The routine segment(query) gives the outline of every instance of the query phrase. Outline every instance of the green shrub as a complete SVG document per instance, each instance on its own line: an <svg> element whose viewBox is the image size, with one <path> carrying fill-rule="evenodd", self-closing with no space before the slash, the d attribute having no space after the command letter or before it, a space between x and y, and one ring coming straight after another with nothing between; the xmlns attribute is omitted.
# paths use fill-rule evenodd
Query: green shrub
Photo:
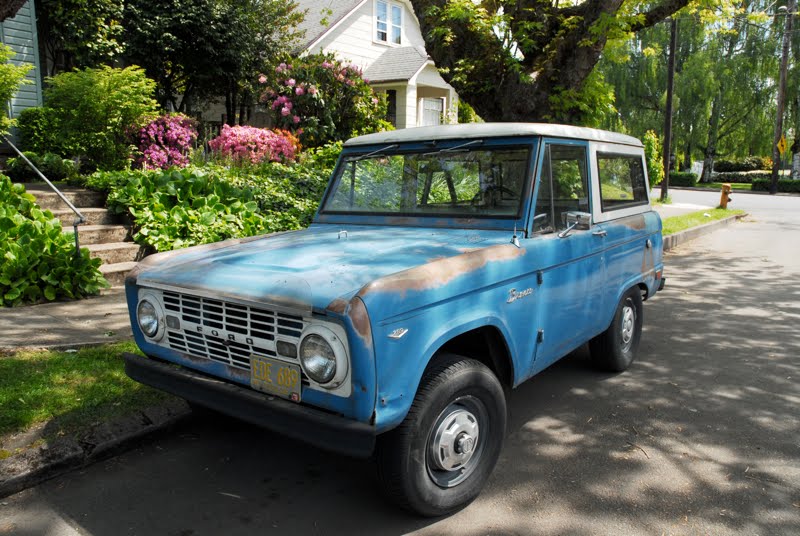
<svg viewBox="0 0 800 536"><path fill-rule="evenodd" d="M479 115L475 112L474 108L463 100L459 99L457 106L457 115L458 123L479 123L483 122Z"/></svg>
<svg viewBox="0 0 800 536"><path fill-rule="evenodd" d="M251 192L214 179L207 170L195 168L186 168L181 170L173 169L154 174L131 171L126 181L120 185L111 189L108 199L108 207L117 212L126 211L133 217L135 229L134 241L150 246L159 251L163 251L243 236L249 236L271 230L269 221L257 212L258 206Z"/></svg>
<svg viewBox="0 0 800 536"><path fill-rule="evenodd" d="M17 128L22 149L42 154L50 151L57 150L60 145L57 133L59 130L57 113L51 108L43 107L32 107L22 111L17 120Z"/></svg>
<svg viewBox="0 0 800 536"><path fill-rule="evenodd" d="M670 172L670 181L669 186L675 186L692 187L696 186L698 178L697 174L689 172Z"/></svg>
<svg viewBox="0 0 800 536"><path fill-rule="evenodd" d="M713 175L714 182L729 183L750 183L754 180L759 179L768 179L771 177L771 173L767 172L720 172Z"/></svg>
<svg viewBox="0 0 800 536"><path fill-rule="evenodd" d="M139 243L162 251L231 238L271 232L299 229L308 225L314 216L341 147L340 143L303 153L298 163L288 164L273 163L229 168L211 164L201 167L191 166L182 170L150 171L98 172L85 179L87 187L109 191L108 206L113 212L130 214L134 221L135 232L134 239Z"/></svg>
<svg viewBox="0 0 800 536"><path fill-rule="evenodd" d="M51 301L62 298L78 298L97 293L100 288L106 288L108 284L99 272L100 259L91 259L87 249L82 249L77 259L72 235L63 233L60 221L49 211L43 211L35 204L33 196L27 193L22 185L12 183L8 177L0 175L0 257L3 261L0 265L0 306L13 306L45 300Z"/></svg>
<svg viewBox="0 0 800 536"><path fill-rule="evenodd" d="M128 140L129 128L143 125L147 118L155 114L158 106L153 98L155 83L146 77L143 70L137 67L118 69L104 66L96 69L89 68L59 74L48 79L49 86L44 95L47 108L51 110L52 117L48 118L54 136L46 142L53 145L44 148L65 157L80 157L88 169L115 170L127 168L131 157L131 147Z"/></svg>
<svg viewBox="0 0 800 536"><path fill-rule="evenodd" d="M772 159L768 157L747 157L742 159L728 160L719 160L715 162L714 171L721 172L742 172L763 170L766 171L771 170L772 166Z"/></svg>
<svg viewBox="0 0 800 536"><path fill-rule="evenodd" d="M25 151L24 155L44 174L46 178L52 181L64 181L74 179L77 175L77 168L74 162L70 160L61 158L60 156L52 153L47 153L41 156L33 152ZM41 182L40 178L22 157L16 157L8 160L6 164L7 170L7 175L15 182Z"/></svg>
<svg viewBox="0 0 800 536"><path fill-rule="evenodd" d="M778 192L785 193L800 193L800 181L789 179L779 179L778 184ZM771 179L763 179L759 178L752 181L752 185L751 187L752 191L769 191L771 183Z"/></svg>
<svg viewBox="0 0 800 536"><path fill-rule="evenodd" d="M660 184L663 180L664 176L664 169L661 154L661 144L657 135L654 131L650 130L645 133L643 140L646 163L649 180L650 187Z"/></svg>

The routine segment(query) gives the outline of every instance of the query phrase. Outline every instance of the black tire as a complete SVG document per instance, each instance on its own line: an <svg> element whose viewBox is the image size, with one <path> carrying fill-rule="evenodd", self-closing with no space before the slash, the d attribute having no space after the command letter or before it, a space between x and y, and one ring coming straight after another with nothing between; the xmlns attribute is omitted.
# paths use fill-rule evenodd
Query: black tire
<svg viewBox="0 0 800 536"><path fill-rule="evenodd" d="M622 296L610 326L601 334L590 341L590 348L592 360L598 368L606 371L617 372L625 371L636 358L643 324L643 311L641 290L637 287L633 287Z"/></svg>
<svg viewBox="0 0 800 536"><path fill-rule="evenodd" d="M429 517L447 514L464 506L477 497L495 466L503 444L506 421L506 402L502 386L491 370L476 360L448 354L440 358L426 371L409 413L400 426L379 437L376 451L379 477L384 492L391 501L403 508L420 515Z"/></svg>

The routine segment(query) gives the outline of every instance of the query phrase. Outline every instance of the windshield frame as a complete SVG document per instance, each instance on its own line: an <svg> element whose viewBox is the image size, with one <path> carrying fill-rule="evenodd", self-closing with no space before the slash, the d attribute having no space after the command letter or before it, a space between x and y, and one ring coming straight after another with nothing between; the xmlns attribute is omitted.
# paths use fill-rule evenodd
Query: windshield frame
<svg viewBox="0 0 800 536"><path fill-rule="evenodd" d="M483 142L468 146L468 150L484 150L523 149L528 152L526 169L521 193L521 202L516 215L491 215L479 214L458 216L436 213L366 212L351 212L324 210L336 190L336 185L344 175L344 168L353 158L379 152L391 144L381 143L351 147L345 147L338 160L314 219L314 223L369 225L469 228L495 230L503 230L524 229L530 206L533 189L533 178L537 163L540 136L507 137L461 138L439 141L423 140L405 143L397 143L395 148L386 151L385 155L394 155L406 153L427 153L452 150L473 142Z"/></svg>

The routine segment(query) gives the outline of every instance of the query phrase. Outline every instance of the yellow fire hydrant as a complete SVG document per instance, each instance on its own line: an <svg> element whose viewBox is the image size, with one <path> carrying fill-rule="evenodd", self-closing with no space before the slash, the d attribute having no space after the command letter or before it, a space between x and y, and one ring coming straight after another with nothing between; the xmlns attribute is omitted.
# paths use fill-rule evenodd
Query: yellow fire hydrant
<svg viewBox="0 0 800 536"><path fill-rule="evenodd" d="M733 199L730 196L731 189L731 185L729 183L725 183L721 185L721 194L719 206L720 208L725 209L727 208L727 204Z"/></svg>

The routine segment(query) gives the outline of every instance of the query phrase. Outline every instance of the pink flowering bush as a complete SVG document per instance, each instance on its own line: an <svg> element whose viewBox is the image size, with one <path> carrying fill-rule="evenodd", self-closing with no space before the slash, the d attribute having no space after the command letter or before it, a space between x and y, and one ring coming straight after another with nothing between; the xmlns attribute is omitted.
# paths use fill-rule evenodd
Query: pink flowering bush
<svg viewBox="0 0 800 536"><path fill-rule="evenodd" d="M256 164L267 161L278 162L294 161L300 148L298 139L289 132L285 131L264 129L247 126L232 126L224 125L220 135L208 142L210 149L224 158L228 158L238 163L249 163Z"/></svg>
<svg viewBox="0 0 800 536"><path fill-rule="evenodd" d="M352 136L392 128L384 119L386 114L386 101L375 94L358 66L342 63L332 55L323 55L311 55L296 59L291 63L282 63L275 68L273 73L259 76L259 83L266 86L260 99L272 112L276 124L283 128L297 133L304 146L315 147L334 141L344 140Z"/></svg>
<svg viewBox="0 0 800 536"><path fill-rule="evenodd" d="M135 132L135 142L139 155L136 159L136 164L140 167L146 169L165 169L171 167L186 167L189 163L189 153L198 136L194 120L182 114L167 114L156 118Z"/></svg>

